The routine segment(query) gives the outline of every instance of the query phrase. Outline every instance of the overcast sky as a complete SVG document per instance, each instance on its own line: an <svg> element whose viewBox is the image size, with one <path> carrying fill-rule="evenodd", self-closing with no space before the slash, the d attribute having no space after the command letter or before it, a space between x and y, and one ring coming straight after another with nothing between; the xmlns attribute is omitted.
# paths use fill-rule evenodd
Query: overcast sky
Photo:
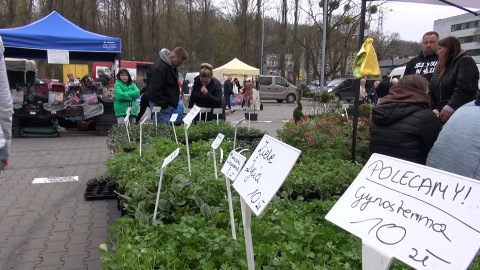
<svg viewBox="0 0 480 270"><path fill-rule="evenodd" d="M398 32L402 40L419 41L425 32L433 30L433 25L435 20L449 17L466 13L466 12L457 8L437 5L406 3L393 3L391 2L386 5L393 10L385 17L383 29L391 33ZM472 18L476 18L475 17L472 13Z"/></svg>

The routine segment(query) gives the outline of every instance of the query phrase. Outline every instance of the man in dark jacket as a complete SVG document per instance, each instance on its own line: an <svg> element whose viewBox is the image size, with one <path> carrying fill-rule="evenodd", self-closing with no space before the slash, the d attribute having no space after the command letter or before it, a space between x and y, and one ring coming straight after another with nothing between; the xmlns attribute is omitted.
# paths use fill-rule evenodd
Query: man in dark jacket
<svg viewBox="0 0 480 270"><path fill-rule="evenodd" d="M377 100L377 104L380 103L381 99L387 95L388 95L389 91L392 86L392 84L390 81L388 76L387 75L383 75L382 78L382 80L378 85L376 89Z"/></svg>
<svg viewBox="0 0 480 270"><path fill-rule="evenodd" d="M227 108L231 110L232 109L230 101L231 96L234 95L233 90L232 76L230 75L229 75L224 83L223 88L223 93L225 101L224 103L225 108L223 109L227 109Z"/></svg>
<svg viewBox="0 0 480 270"><path fill-rule="evenodd" d="M104 70L102 69L98 69L97 71L98 81L101 82L102 86L102 87L107 88L109 85L110 77L107 75L106 75Z"/></svg>
<svg viewBox="0 0 480 270"><path fill-rule="evenodd" d="M146 94L150 102L150 109L153 110L153 107L161 107L160 112L158 112L156 118L152 113L152 120L156 119L158 123L167 123L170 119L172 108L177 108L179 97L178 72L177 67L182 66L187 59L188 55L185 49L181 47L177 47L171 52L165 48L160 51L160 58L157 60L149 71L147 75L148 80Z"/></svg>
<svg viewBox="0 0 480 270"><path fill-rule="evenodd" d="M430 80L433 75L436 66L439 59L437 54L439 37L438 33L434 31L431 31L424 34L422 40L422 52L416 57L410 60L407 64L405 70L404 75L413 75L418 74L423 75L430 83Z"/></svg>

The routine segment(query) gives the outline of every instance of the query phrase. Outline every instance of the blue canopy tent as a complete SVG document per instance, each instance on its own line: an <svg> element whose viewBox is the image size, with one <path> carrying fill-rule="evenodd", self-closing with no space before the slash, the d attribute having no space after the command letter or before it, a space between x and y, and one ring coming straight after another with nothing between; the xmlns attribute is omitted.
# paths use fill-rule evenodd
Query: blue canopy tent
<svg viewBox="0 0 480 270"><path fill-rule="evenodd" d="M57 12L55 11L46 16L25 26L14 28L0 29L0 35L3 40L5 49L4 56L8 57L34 59L47 59L47 50L65 50L69 51L69 57L71 61L104 61L113 62L118 59L121 52L121 40L118 38L106 36L90 32L83 29L68 20Z"/></svg>

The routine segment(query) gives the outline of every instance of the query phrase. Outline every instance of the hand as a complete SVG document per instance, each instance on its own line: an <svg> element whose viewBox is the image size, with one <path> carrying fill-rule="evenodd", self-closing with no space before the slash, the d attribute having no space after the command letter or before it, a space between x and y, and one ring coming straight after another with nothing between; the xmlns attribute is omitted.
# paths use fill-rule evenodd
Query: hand
<svg viewBox="0 0 480 270"><path fill-rule="evenodd" d="M442 122L447 122L449 118L450 118L454 111L454 110L447 105L448 106L443 107L439 115L439 117Z"/></svg>
<svg viewBox="0 0 480 270"><path fill-rule="evenodd" d="M2 165L1 169L2 171L7 169L8 165L8 160L2 160Z"/></svg>
<svg viewBox="0 0 480 270"><path fill-rule="evenodd" d="M201 91L201 93L205 95L206 93L207 95L208 91L205 86L202 86Z"/></svg>

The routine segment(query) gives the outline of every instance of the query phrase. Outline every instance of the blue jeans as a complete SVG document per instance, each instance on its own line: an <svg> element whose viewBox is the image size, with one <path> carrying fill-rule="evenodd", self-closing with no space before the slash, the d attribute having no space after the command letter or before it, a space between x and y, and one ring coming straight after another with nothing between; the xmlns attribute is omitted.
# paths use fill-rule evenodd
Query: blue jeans
<svg viewBox="0 0 480 270"><path fill-rule="evenodd" d="M171 106L167 106L169 107L165 109L161 108L160 111L161 112L153 113L152 111L151 117L152 124L153 123L155 123L155 119L157 120L157 123L160 124L167 124L171 117L172 113L172 108ZM152 102L150 102L150 111L154 110L153 109L153 108L156 104ZM155 116L155 115L156 113L156 119Z"/></svg>

